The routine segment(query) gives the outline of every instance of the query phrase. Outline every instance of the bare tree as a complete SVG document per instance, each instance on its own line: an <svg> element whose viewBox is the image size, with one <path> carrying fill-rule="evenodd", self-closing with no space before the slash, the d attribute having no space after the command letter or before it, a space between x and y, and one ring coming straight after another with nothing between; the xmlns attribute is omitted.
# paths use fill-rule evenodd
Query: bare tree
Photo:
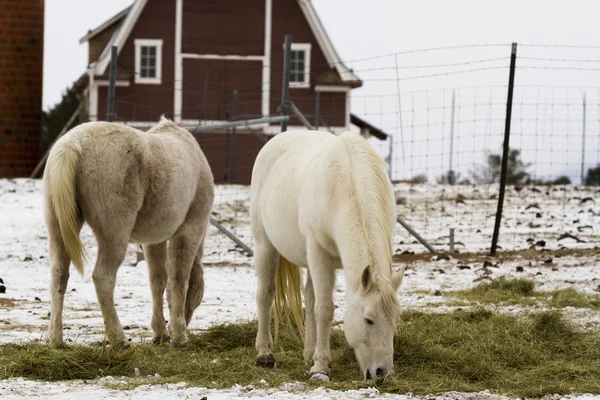
<svg viewBox="0 0 600 400"><path fill-rule="evenodd" d="M480 184L487 184L496 183L500 181L502 162L502 156L499 154L488 154L485 164L481 165L475 170L471 172L472 177L475 183ZM521 158L521 151L517 149L510 149L508 154L507 177L507 184L523 184L531 181L530 175L527 171L531 164L523 162Z"/></svg>

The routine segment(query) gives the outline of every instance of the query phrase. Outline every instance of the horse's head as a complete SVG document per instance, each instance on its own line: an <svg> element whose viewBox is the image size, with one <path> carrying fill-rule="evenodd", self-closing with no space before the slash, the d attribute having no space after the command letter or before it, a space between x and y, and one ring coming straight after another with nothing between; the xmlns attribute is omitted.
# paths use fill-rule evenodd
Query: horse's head
<svg viewBox="0 0 600 400"><path fill-rule="evenodd" d="M377 378L387 378L393 376L394 371L393 356L393 342L399 315L399 304L396 296L396 292L400 285L404 274L404 268L396 275L386 282L374 282L371 269L368 265L362 273L360 287L356 292L349 294L344 320L344 330L347 341L354 348L364 379Z"/></svg>

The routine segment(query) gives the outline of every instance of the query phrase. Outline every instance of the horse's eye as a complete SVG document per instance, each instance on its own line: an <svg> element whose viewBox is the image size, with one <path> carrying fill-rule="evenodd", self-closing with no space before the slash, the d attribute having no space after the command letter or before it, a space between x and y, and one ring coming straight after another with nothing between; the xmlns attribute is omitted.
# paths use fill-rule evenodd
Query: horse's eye
<svg viewBox="0 0 600 400"><path fill-rule="evenodd" d="M365 318L365 322L370 325L373 325L374 323L371 319Z"/></svg>

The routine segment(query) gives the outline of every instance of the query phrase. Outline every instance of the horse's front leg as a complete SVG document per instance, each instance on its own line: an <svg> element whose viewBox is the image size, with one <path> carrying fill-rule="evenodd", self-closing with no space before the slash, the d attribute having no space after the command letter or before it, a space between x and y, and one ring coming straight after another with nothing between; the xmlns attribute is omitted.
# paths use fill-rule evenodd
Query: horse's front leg
<svg viewBox="0 0 600 400"><path fill-rule="evenodd" d="M328 376L330 371L329 366L331 361L330 346L330 336L334 310L333 295L333 291L335 283L335 264L331 257L317 244L309 245L308 254L309 270L312 280L315 298L314 309L314 316L316 323L316 346L313 358L314 363L310 370L311 379L316 374L322 374Z"/></svg>
<svg viewBox="0 0 600 400"><path fill-rule="evenodd" d="M170 314L169 330L173 346L177 347L182 346L187 343L188 338L187 333L187 325L185 317L186 296L188 291L190 274L192 267L199 245L199 241L196 235L181 235L169 241L167 272L167 297Z"/></svg>

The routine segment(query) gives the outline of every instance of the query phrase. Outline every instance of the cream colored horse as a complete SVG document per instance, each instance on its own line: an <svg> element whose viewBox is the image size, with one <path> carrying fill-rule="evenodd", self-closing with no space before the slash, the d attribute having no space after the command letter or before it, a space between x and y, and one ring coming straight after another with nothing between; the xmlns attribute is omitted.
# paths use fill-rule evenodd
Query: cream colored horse
<svg viewBox="0 0 600 400"><path fill-rule="evenodd" d="M338 137L323 132L289 131L278 135L266 144L257 157L252 176L251 221L256 246L255 257L258 285L256 299L258 308L257 365L274 366L270 318L275 291L288 290L276 298L276 308L282 309L286 300L299 295L301 288L297 267L289 268L291 263L308 269L305 291L306 323L304 358L310 369L311 378L329 374L331 328L334 308L333 297L335 270L343 268L347 287L344 333L348 342L354 349L364 378L387 377L393 374L393 339L399 315L399 305L396 295L404 270L392 277L392 232L395 221L395 203L391 184L387 176L385 163L365 140L355 133L347 132ZM296 318L301 318L301 301L292 304Z"/></svg>
<svg viewBox="0 0 600 400"><path fill-rule="evenodd" d="M187 340L186 329L194 311L201 302L204 289L203 269L201 262L205 234L214 197L213 177L207 161L198 144L191 134L165 118L161 118L161 122L146 133L123 125L103 122L91 122L77 126L57 141L50 152L44 174L46 221L49 233L51 264L51 314L49 332L51 345L60 347L63 343L62 309L71 260L79 273L83 274L85 253L79 234L84 221L90 225L98 242L98 258L92 274L107 336L112 346L122 347L128 344L115 309L114 292L117 271L123 261L130 242L143 244L146 259L148 263L153 305L152 327L155 342L172 340L173 345L183 345ZM163 312L163 298L166 287L170 314L169 337Z"/></svg>

